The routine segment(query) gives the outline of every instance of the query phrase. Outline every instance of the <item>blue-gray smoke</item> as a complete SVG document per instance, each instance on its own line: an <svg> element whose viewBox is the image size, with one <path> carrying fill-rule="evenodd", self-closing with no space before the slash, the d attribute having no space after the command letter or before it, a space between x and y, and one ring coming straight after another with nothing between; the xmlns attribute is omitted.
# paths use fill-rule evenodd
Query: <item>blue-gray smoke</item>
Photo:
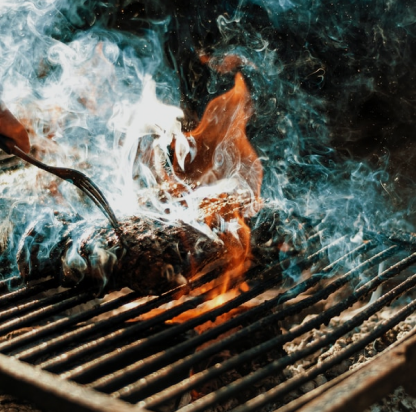
<svg viewBox="0 0 416 416"><path fill-rule="evenodd" d="M390 232L395 229L414 231L415 212L414 181L416 177L414 127L416 112L414 63L416 59L416 4L394 0L361 0L324 2L317 0L229 0L208 5L200 1L188 20L197 21L191 29L198 49L213 56L218 64L228 55L238 55L243 63L240 69L251 87L255 107L255 115L249 126L249 137L261 156L265 174L261 196L275 204L290 240L303 240L302 218L314 219L328 229L334 239L344 235L350 236L341 251L360 240L361 231L368 230ZM217 73L213 64L207 82L206 92L208 97L219 95L227 85L223 75ZM189 101L201 113L197 101ZM259 224L266 218L260 215Z"/></svg>
<svg viewBox="0 0 416 416"><path fill-rule="evenodd" d="M256 115L249 130L253 140L262 155L266 174L262 194L282 205L283 212L295 212L302 216L319 216L339 227L351 230L359 224L366 228L377 229L381 227L402 228L412 227L407 220L413 213L413 198L405 199L394 184L403 180L400 175L416 173L404 168L406 157L413 158L407 149L413 149L413 122L416 111L413 62L416 57L416 6L406 2L390 0L356 1L343 2L246 0L238 2L232 12L217 18L219 33L214 54L220 59L225 54L238 54L251 64L242 69L252 89L256 107ZM216 80L220 77L214 74L211 79L211 92L215 91Z"/></svg>

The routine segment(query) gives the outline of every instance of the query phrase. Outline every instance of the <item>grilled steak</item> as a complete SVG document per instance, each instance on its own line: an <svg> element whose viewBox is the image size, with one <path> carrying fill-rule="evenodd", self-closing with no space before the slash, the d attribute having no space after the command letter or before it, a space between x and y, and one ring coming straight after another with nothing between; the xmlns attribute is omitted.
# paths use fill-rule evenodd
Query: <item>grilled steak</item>
<svg viewBox="0 0 416 416"><path fill-rule="evenodd" d="M222 252L222 243L213 240L193 227L184 223L178 223L174 225L167 224L159 220L143 219L136 217L126 219L120 222L120 228L118 234L105 223L91 225L77 217L72 216L56 215L51 223L50 215L47 222L44 217L31 226L22 237L17 256L19 271L26 282L40 278L48 274L59 275L63 286L72 286L85 279L99 285L115 290L126 286L143 295L161 294L179 285L186 283L187 279L199 271L207 264L218 259Z"/></svg>

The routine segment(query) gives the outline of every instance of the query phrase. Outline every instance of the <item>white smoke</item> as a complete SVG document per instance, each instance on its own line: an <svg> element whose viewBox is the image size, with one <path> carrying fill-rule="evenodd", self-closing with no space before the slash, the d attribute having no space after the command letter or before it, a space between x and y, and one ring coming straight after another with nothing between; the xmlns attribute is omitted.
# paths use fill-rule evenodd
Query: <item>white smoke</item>
<svg viewBox="0 0 416 416"><path fill-rule="evenodd" d="M152 141L146 150L150 154L157 150L165 160L170 142L175 138L178 142L178 154L182 167L190 146L181 131L180 119L184 116L177 104L179 95L176 78L164 62L159 25L155 30L149 29L139 36L108 29L97 23L92 27L70 33L68 27L77 20L77 3L48 0L39 1L33 0L24 2L1 1L0 6L0 28L2 35L0 39L0 83L3 89L2 100L29 131L32 144L40 149L46 163L79 169L90 175L103 191L118 215L132 215L140 209L137 196L142 184L146 187L154 186L158 179L150 156L143 155L137 161L137 150L141 142ZM89 206L85 209L71 186L61 184L59 190L73 209L85 216L100 214ZM141 173L142 181L134 177L137 172ZM24 183L20 192L32 192L25 189ZM154 206L153 209L163 211L162 207Z"/></svg>

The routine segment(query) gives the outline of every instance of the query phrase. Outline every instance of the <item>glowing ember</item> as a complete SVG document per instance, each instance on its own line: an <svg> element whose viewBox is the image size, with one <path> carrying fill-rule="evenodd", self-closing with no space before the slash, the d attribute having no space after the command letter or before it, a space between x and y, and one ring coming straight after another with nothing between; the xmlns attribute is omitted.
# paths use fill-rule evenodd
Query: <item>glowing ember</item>
<svg viewBox="0 0 416 416"><path fill-rule="evenodd" d="M189 310L179 315L171 320L172 323L180 324L186 321L209 311L224 304L238 296L242 290L241 288L239 289L232 289L222 294L217 295L215 298L192 310ZM240 307L235 308L231 311L220 316L216 318L214 322L210 321L206 322L205 323L194 328L197 332L201 333L232 318L234 316L239 314L243 311L247 310L249 307L240 306Z"/></svg>

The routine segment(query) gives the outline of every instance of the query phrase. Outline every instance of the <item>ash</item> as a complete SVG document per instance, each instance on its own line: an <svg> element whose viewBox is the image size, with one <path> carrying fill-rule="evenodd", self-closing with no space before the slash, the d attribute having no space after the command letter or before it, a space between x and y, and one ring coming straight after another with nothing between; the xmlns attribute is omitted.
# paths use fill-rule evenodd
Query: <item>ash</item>
<svg viewBox="0 0 416 416"><path fill-rule="evenodd" d="M383 399L379 402L373 405L367 410L373 412L404 412L402 411L411 412L416 412L416 399L407 394L402 387L398 387L394 392Z"/></svg>
<svg viewBox="0 0 416 416"><path fill-rule="evenodd" d="M284 400L285 404L339 376L350 370L354 370L362 364L372 360L376 356L394 343L407 335L416 325L416 316L412 315L372 343L363 350L311 381L305 384L298 390L287 395ZM377 324L393 315L400 307L390 307L374 315L362 325L339 339L329 348L325 351L321 351L300 361L284 370L285 377L290 378L307 370L311 367L339 352L371 332ZM391 394L378 403L371 406L367 411L416 411L416 399L407 394L401 386ZM312 341L320 338L340 325L351 316L352 312L347 311L339 317L332 320L328 326L316 329L284 346L285 351L289 354L306 347ZM303 319L308 320L316 315L310 314Z"/></svg>

